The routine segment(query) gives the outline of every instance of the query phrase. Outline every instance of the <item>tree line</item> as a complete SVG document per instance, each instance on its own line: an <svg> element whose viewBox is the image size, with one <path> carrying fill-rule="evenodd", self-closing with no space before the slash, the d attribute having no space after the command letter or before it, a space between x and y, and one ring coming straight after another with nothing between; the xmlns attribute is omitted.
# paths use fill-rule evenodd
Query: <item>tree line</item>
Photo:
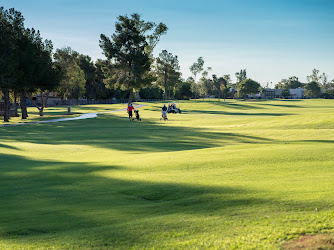
<svg viewBox="0 0 334 250"><path fill-rule="evenodd" d="M2 6L0 12L0 81L0 94L4 102L4 121L9 121L9 114L10 98L16 104L19 99L22 119L28 118L26 99L28 98L38 109L41 116L47 104L48 96L52 93L65 99L76 99L83 98L92 99L127 98L129 103L134 100L145 99L178 99L203 98L207 96L214 96L218 99L237 96L245 98L248 94L256 94L262 89L259 83L247 77L246 68L234 74L237 80L233 83L229 74L218 76L214 74L210 74L212 67L204 67L204 60L201 56L189 68L192 76L185 80L180 71L178 56L164 50L155 59L153 52L161 37L166 34L168 29L166 25L162 23L157 24L153 22L142 20L139 14L119 16L115 24L115 32L109 36L104 34L100 36L99 45L106 59L99 59L94 63L89 55L84 55L68 47L57 49L53 53L53 46L50 40L43 40L39 32L32 28L25 28L23 15L14 9L5 10ZM309 84L301 84L296 76L281 80L275 87L283 89L283 94L287 96L287 89L294 87L305 87L309 96L318 96L318 89L322 87L328 91L328 96L333 96L329 89L334 85L334 80L329 83L325 74L319 75L319 70L314 70L308 79Z"/></svg>
<svg viewBox="0 0 334 250"><path fill-rule="evenodd" d="M320 71L317 69L313 69L311 74L307 78L307 83L302 83L297 76L292 76L287 79L283 79L277 84L275 86L276 89L282 89L282 97L287 98L290 94L289 89L305 88L305 96L312 98L318 97L325 98L334 98L334 79L330 81L325 73L320 74Z"/></svg>
<svg viewBox="0 0 334 250"><path fill-rule="evenodd" d="M16 98L20 98L21 111L22 115L22 119L26 119L28 116L26 104L26 95L30 96L33 102L36 101L32 97L32 93L41 93L42 99L45 97L44 101L41 106L36 106L39 110L42 116L48 94L56 88L61 78L61 70L58 64L52 58L53 45L51 41L42 39L39 32L32 28L24 28L24 19L21 13L13 9L6 10L0 6L0 87L4 101L4 121L9 121L10 94L12 94L16 102Z"/></svg>

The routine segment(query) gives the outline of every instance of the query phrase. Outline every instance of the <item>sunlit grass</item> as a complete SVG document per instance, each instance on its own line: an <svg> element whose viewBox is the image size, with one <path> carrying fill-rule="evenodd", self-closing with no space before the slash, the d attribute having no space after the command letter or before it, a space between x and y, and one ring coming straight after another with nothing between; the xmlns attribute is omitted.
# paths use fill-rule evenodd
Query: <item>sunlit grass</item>
<svg viewBox="0 0 334 250"><path fill-rule="evenodd" d="M129 122L126 112L100 114L96 119L0 128L0 214L0 249L34 249L145 248L207 248L228 249L239 248L278 249L288 240L303 235L334 233L334 170L334 106L333 100L267 101L239 101L231 100L224 102L196 100L180 103L183 114L168 114L168 122L160 121L161 103L150 103L140 109L141 122ZM78 113L99 112L121 109L125 106L95 105L75 107ZM64 112L55 108L54 112Z"/></svg>
<svg viewBox="0 0 334 250"><path fill-rule="evenodd" d="M108 112L126 108L127 104L115 104L111 105L82 105L54 107L48 107L44 109L44 116L40 116L37 107L27 107L28 113L28 118L23 120L21 117L10 117L10 122L4 122L2 118L0 121L0 125L31 122L51 120L53 119L68 118L76 117L82 114L87 113L91 113ZM68 112L69 106L71 113ZM19 116L21 111L18 109Z"/></svg>

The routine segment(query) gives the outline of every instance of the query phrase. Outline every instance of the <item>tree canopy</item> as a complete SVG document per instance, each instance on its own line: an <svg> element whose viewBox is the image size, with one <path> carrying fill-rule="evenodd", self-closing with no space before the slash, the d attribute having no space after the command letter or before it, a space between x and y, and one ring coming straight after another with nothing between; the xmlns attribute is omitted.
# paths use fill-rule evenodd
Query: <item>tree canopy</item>
<svg viewBox="0 0 334 250"><path fill-rule="evenodd" d="M238 92L240 97L242 97L246 98L247 95L252 94L257 94L260 90L261 87L259 83L253 80L248 78L249 79L244 80L237 84L237 86Z"/></svg>
<svg viewBox="0 0 334 250"><path fill-rule="evenodd" d="M241 68L240 72L235 73L235 75L237 79L237 81L235 82L239 83L247 79L247 76L246 69L242 70Z"/></svg>
<svg viewBox="0 0 334 250"><path fill-rule="evenodd" d="M321 93L321 89L318 83L314 81L311 82L306 84L305 89L305 95L308 97L318 97L320 94Z"/></svg>
<svg viewBox="0 0 334 250"><path fill-rule="evenodd" d="M80 68L79 63L79 53L73 50L69 47L61 49L57 49L54 55L55 60L60 66L62 70L63 78L58 89L59 94L65 99L78 99L83 96L85 90L85 86L86 80L84 71Z"/></svg>
<svg viewBox="0 0 334 250"><path fill-rule="evenodd" d="M196 78L197 74L203 71L204 62L203 57L199 57L196 62L193 63L190 67L191 68L189 68L194 77L194 81L196 82Z"/></svg>
<svg viewBox="0 0 334 250"><path fill-rule="evenodd" d="M159 55L159 56L156 60L156 67L157 81L164 89L164 99L167 100L170 96L169 92L171 87L175 85L179 79L181 74L179 71L180 69L178 58L178 57L173 55L173 54L168 52L167 50L163 50Z"/></svg>
<svg viewBox="0 0 334 250"><path fill-rule="evenodd" d="M60 78L60 73L58 69L54 64L52 60L52 42L48 40L43 41L39 32L34 29L25 29L24 24L24 19L21 13L13 9L5 10L2 6L0 9L0 32L1 36L0 45L0 88L4 94L5 98L6 108L4 118L5 122L9 120L9 91L20 92L22 116L23 120L27 117L26 106L26 92L32 93L38 91L44 92L53 90L59 84Z"/></svg>
<svg viewBox="0 0 334 250"><path fill-rule="evenodd" d="M127 16L119 16L115 26L115 32L110 38L103 34L100 37L100 46L104 54L109 61L109 74L116 84L130 91L129 102L132 102L133 90L151 84L152 80L152 75L148 74L152 63L150 56L154 47L159 40L160 36L166 32L167 28L162 24L157 27L151 22L146 22L140 19L140 15L132 13L131 18ZM145 35L147 32L155 28L153 34Z"/></svg>

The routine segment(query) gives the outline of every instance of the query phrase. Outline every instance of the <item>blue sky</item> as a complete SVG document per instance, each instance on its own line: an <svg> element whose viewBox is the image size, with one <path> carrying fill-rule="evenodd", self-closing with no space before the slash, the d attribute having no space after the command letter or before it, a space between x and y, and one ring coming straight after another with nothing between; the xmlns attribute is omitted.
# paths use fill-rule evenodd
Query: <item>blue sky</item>
<svg viewBox="0 0 334 250"><path fill-rule="evenodd" d="M166 1L140 0L125 0L121 1L105 0L86 1L82 0L1 0L1 5L7 8L13 7L22 12L26 20L24 26L39 29L43 38L52 40L55 48L69 46L80 53L91 56L93 60L104 58L98 44L100 33L110 36L114 31L114 27L117 16L126 14L139 13L144 20L165 23L169 29L167 34L163 37L153 53L157 56L164 48L173 54L178 55L184 79L191 75L189 67L200 56L204 57L205 67L212 67L210 74L224 75L229 73L235 80L235 72L246 69L248 77L258 81L263 85L272 82L272 86L282 79L292 76L297 76L302 81L306 82L306 76L311 74L312 69L316 68L327 74L329 79L334 79L334 0L326 0L209 0L205 1L191 0L170 0Z"/></svg>

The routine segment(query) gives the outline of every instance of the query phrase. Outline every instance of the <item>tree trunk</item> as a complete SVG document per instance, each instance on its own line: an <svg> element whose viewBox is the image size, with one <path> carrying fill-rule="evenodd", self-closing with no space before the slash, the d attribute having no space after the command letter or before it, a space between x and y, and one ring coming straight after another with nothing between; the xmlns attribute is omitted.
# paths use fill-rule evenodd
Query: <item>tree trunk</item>
<svg viewBox="0 0 334 250"><path fill-rule="evenodd" d="M43 96L40 98L42 98L41 101L42 106L41 108L39 107L38 106L34 99L33 99L31 91L30 93L29 91L28 95L31 102L39 111L39 115L42 116L43 116L43 107L44 109L43 104Z"/></svg>
<svg viewBox="0 0 334 250"><path fill-rule="evenodd" d="M167 100L167 90L168 92L167 85L167 73L165 70L164 79L164 89L165 87L164 96L164 100Z"/></svg>
<svg viewBox="0 0 334 250"><path fill-rule="evenodd" d="M164 100L167 100L167 87L165 83L164 90Z"/></svg>
<svg viewBox="0 0 334 250"><path fill-rule="evenodd" d="M140 101L140 93L139 92L141 91L137 90L139 91L135 91L135 101Z"/></svg>
<svg viewBox="0 0 334 250"><path fill-rule="evenodd" d="M44 113L43 112L45 107L47 107L47 103L49 95L49 94L47 91L45 94L45 98L44 100L43 94L44 94L42 90L40 94L41 96L41 106L40 108L36 107L39 109L39 114L40 116L44 116Z"/></svg>
<svg viewBox="0 0 334 250"><path fill-rule="evenodd" d="M37 107L39 111L39 115L41 116L45 115L43 113L43 110L45 106L45 104L43 96L43 92L41 90L40 96L41 94L41 108L39 108Z"/></svg>
<svg viewBox="0 0 334 250"><path fill-rule="evenodd" d="M44 103L42 107L43 109L47 107L48 100L49 96L49 92L46 91L45 96L45 98Z"/></svg>
<svg viewBox="0 0 334 250"><path fill-rule="evenodd" d="M4 98L4 122L9 122L9 113L10 107L9 94L9 90L10 89L6 88L3 90Z"/></svg>
<svg viewBox="0 0 334 250"><path fill-rule="evenodd" d="M15 117L16 117L20 116L18 114L18 110L17 112L18 108L17 97L17 93L18 92L14 91L14 98L15 112L14 110L15 114L14 113Z"/></svg>
<svg viewBox="0 0 334 250"><path fill-rule="evenodd" d="M133 88L131 88L130 91L129 99L128 100L128 104L132 103L133 97Z"/></svg>
<svg viewBox="0 0 334 250"><path fill-rule="evenodd" d="M26 96L26 92L25 90L21 90L20 93L20 101L21 113L22 119L27 119L28 115L27 111Z"/></svg>

